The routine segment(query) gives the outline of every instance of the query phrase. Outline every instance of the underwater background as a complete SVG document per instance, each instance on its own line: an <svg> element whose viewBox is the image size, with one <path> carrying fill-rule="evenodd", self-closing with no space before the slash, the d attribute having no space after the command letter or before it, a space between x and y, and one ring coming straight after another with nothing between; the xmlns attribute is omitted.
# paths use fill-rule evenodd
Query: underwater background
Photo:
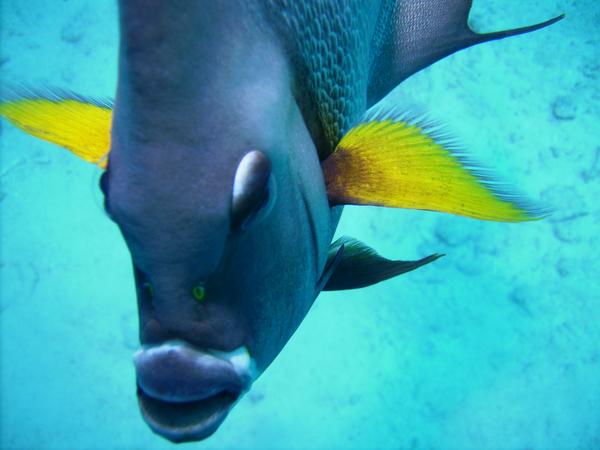
<svg viewBox="0 0 600 450"><path fill-rule="evenodd" d="M442 449L600 449L600 2L596 0L476 0L469 20L475 30L490 31L535 23L566 12L566 19L542 31L481 45L455 54L410 78L385 99L439 121L473 157L532 199L555 209L549 219L525 224L496 224L429 212L347 206L337 233L363 239L387 258L414 259L439 251L448 255L425 268L365 289L321 294L293 338L215 434L206 441L179 446L202 449L363 448ZM137 407L132 354L137 347L137 313L130 257L117 228L104 214L98 183L100 171L64 150L28 136L2 122L0 173L0 333L0 445L1 449L168 449L174 445L154 435L142 420ZM116 84L118 35L116 1L1 0L1 81L62 88L88 96L113 97Z"/></svg>

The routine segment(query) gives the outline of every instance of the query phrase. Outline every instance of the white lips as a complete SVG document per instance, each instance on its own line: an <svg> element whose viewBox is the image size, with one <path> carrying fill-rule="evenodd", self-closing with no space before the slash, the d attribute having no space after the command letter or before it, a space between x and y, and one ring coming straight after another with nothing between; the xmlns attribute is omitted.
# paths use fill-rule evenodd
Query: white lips
<svg viewBox="0 0 600 450"><path fill-rule="evenodd" d="M202 349L198 349L181 340L171 340L158 345L145 345L133 355L134 364L136 368L138 391L138 401L143 418L154 432L174 442L180 442L204 439L217 429L231 409L250 388L258 373L254 359L250 355L248 349L244 346L230 352Z"/></svg>
<svg viewBox="0 0 600 450"><path fill-rule="evenodd" d="M206 352L217 358L228 361L234 368L237 374L246 382L247 390L249 390L252 384L258 376L258 371L256 368L256 364L254 360L250 355L246 347L242 346L237 349L230 352L224 352L209 350Z"/></svg>
<svg viewBox="0 0 600 450"><path fill-rule="evenodd" d="M253 383L259 375L257 370L255 361L250 355L247 347L242 346L230 352L226 352L209 349L199 349L182 340L170 340L158 345L145 345L133 354L133 363L137 366L142 359L156 357L171 352L189 351L191 353L196 353L198 357L205 360L214 358L215 362L225 362L229 363L245 386L244 391L248 391Z"/></svg>

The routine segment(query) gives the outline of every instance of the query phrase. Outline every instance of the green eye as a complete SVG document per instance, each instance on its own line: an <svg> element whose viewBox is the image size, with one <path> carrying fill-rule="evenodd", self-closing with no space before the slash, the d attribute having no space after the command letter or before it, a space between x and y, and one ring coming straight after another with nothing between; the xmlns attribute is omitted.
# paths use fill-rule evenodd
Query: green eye
<svg viewBox="0 0 600 450"><path fill-rule="evenodd" d="M147 282L144 282L142 286L143 290L147 293L148 297L151 298L154 296L154 289L151 283Z"/></svg>
<svg viewBox="0 0 600 450"><path fill-rule="evenodd" d="M205 298L206 293L204 287L200 285L198 285L193 287L192 292L193 295L196 300L201 301Z"/></svg>

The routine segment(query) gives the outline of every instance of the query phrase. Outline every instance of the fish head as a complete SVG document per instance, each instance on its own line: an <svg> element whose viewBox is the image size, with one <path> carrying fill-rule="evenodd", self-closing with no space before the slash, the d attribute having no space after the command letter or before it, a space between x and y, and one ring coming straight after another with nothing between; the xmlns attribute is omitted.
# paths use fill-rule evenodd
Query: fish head
<svg viewBox="0 0 600 450"><path fill-rule="evenodd" d="M137 294L141 348L134 356L139 404L144 419L155 432L175 442L201 440L214 432L240 397L274 359L306 315L318 292L318 279L325 262L330 235L330 212L317 152L294 95L287 57L278 45L270 40L226 38L219 44L196 41L187 50L204 63L198 65L186 59L166 70L166 64L179 50L184 32L158 38L151 34L164 25L152 23L154 28L131 31L131 22L122 33L119 79L113 119L108 167L101 180L107 212L120 229L131 254ZM229 21L217 10L205 12L201 21ZM178 26L185 28L187 17L181 17Z"/></svg>

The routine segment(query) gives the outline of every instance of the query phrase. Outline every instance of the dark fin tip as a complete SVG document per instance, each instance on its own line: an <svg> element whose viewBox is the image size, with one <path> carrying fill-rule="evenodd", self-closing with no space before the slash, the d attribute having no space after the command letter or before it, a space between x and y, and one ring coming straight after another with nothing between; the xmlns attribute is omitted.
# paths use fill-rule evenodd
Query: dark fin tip
<svg viewBox="0 0 600 450"><path fill-rule="evenodd" d="M480 42L508 37L526 33L538 30L549 26L565 18L565 13L560 14L560 15L546 21L531 25L523 27L501 31L488 33L474 33L480 40Z"/></svg>
<svg viewBox="0 0 600 450"><path fill-rule="evenodd" d="M416 263L414 269L418 268L433 262L444 256L446 256L445 254L435 253L414 262Z"/></svg>

